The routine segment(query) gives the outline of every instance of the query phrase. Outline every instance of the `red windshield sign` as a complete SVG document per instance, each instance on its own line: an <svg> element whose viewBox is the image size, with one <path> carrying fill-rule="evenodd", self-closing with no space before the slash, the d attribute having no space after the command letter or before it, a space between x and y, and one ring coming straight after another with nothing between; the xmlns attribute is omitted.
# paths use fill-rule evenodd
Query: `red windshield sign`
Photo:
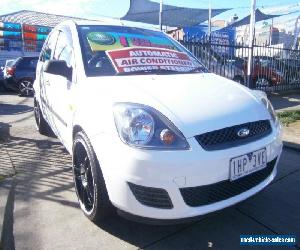
<svg viewBox="0 0 300 250"><path fill-rule="evenodd" d="M156 48L133 48L124 48L124 49L105 51L113 64L115 68L118 73L140 71L159 70L159 69L175 71L183 72L185 71L189 71L195 68L196 66L186 53L178 52L173 50Z"/></svg>

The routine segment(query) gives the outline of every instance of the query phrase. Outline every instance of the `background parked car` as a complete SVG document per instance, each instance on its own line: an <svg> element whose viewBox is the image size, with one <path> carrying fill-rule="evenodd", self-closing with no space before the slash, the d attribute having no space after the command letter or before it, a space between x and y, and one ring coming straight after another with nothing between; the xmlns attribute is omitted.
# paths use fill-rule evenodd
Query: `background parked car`
<svg viewBox="0 0 300 250"><path fill-rule="evenodd" d="M262 56L253 57L253 59L254 63L252 73L252 78L256 87L260 88L261 87L268 87L270 86L279 84L284 82L284 74L276 65L273 58L272 57ZM244 70L246 76L247 73L247 61L244 65Z"/></svg>
<svg viewBox="0 0 300 250"><path fill-rule="evenodd" d="M224 67L227 68L227 72L229 72L229 78L226 74L225 77L226 77L242 84L246 83L246 73L245 75L243 68L244 70L245 59L238 57L236 57L232 56L234 57L230 57L224 60L224 65L228 65Z"/></svg>
<svg viewBox="0 0 300 250"><path fill-rule="evenodd" d="M276 59L276 61L275 61L277 69L283 72L284 74L285 79L288 84L298 84L300 81L300 61L297 59L290 59L284 58L286 59Z"/></svg>
<svg viewBox="0 0 300 250"><path fill-rule="evenodd" d="M5 77L4 75L5 80L4 84L6 88L15 91L19 93L19 95L25 96L29 96L33 95L33 83L35 79L35 74L38 57L19 57L13 62L11 66L6 67L5 72Z"/></svg>
<svg viewBox="0 0 300 250"><path fill-rule="evenodd" d="M0 75L0 89L2 89L4 79L4 75L3 70L4 70L4 66L1 66Z"/></svg>
<svg viewBox="0 0 300 250"><path fill-rule="evenodd" d="M4 65L2 66L1 64L0 77L0 90L6 90L5 86L4 85L4 81L6 77L6 68L12 65L15 60L14 59L12 60L6 60Z"/></svg>
<svg viewBox="0 0 300 250"><path fill-rule="evenodd" d="M2 68L3 73L3 77L6 78L7 76L6 70L7 68L12 66L16 59L9 59L11 60L6 60L4 67L5 68Z"/></svg>
<svg viewBox="0 0 300 250"><path fill-rule="evenodd" d="M245 80L245 75L243 70L244 60L245 59L233 56L227 57L223 55L220 54L213 49L205 48L207 49L200 52L202 53L198 53L198 57L202 62L210 71L214 73L225 77L233 80L242 84L244 84L246 79Z"/></svg>

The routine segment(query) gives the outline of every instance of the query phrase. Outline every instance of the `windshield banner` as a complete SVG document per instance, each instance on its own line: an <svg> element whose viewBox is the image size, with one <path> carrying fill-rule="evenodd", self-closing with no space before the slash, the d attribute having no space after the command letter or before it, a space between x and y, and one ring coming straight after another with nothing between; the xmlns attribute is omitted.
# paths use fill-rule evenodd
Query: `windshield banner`
<svg viewBox="0 0 300 250"><path fill-rule="evenodd" d="M190 58L186 53L178 52L173 50L157 48L142 48L135 47L131 48L122 48L124 49L106 51L107 56L109 57L117 73L123 73L139 71L166 70L171 71L186 72L192 70L198 66Z"/></svg>
<svg viewBox="0 0 300 250"><path fill-rule="evenodd" d="M174 45L168 39L163 37L149 36L142 35L136 34L123 33L113 32L91 32L87 34L87 40L92 51L102 51L120 49L126 47L150 47L170 49L175 49Z"/></svg>

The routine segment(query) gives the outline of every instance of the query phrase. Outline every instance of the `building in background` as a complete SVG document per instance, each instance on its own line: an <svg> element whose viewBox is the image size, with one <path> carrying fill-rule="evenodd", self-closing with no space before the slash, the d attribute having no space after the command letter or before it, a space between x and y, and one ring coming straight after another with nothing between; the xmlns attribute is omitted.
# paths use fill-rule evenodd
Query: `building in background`
<svg viewBox="0 0 300 250"><path fill-rule="evenodd" d="M35 56L39 55L39 53L47 36L53 27L62 22L68 20L86 20L88 19L67 16L57 15L33 11L23 10L21 11L15 12L3 15L0 15L0 66L4 65L6 60L10 59L14 59L21 56ZM104 18L100 18L96 21L105 22L110 21L115 19Z"/></svg>
<svg viewBox="0 0 300 250"><path fill-rule="evenodd" d="M31 52L36 52L38 53L41 49L45 40L51 29L59 23L66 20L83 20L85 19L71 17L67 16L56 15L38 12L34 11L24 10L20 11L3 15L0 16L0 50L3 51Z"/></svg>

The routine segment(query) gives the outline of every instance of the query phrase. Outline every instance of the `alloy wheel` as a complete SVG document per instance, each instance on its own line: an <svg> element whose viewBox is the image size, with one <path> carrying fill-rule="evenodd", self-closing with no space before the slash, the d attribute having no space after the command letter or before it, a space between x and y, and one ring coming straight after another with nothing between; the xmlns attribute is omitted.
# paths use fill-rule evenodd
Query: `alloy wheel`
<svg viewBox="0 0 300 250"><path fill-rule="evenodd" d="M269 85L269 81L265 78L260 78L256 80L256 87L268 87Z"/></svg>
<svg viewBox="0 0 300 250"><path fill-rule="evenodd" d="M20 94L23 95L28 96L32 94L33 93L33 89L32 82L28 80L22 80L19 85Z"/></svg>
<svg viewBox="0 0 300 250"><path fill-rule="evenodd" d="M92 210L94 203L94 185L93 174L91 168L90 162L86 151L84 145L80 142L75 143L74 161L73 165L74 164L73 168L74 172L74 176L75 186L79 201L80 201L81 205L86 212L90 212Z"/></svg>

